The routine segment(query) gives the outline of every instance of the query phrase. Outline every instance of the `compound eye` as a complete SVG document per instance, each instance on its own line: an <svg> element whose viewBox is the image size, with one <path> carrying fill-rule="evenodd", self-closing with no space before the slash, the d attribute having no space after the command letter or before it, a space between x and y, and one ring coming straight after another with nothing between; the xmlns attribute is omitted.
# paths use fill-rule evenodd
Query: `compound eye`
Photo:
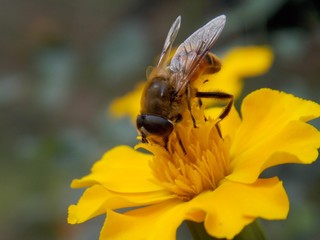
<svg viewBox="0 0 320 240"><path fill-rule="evenodd" d="M145 114L143 115L139 115L136 122L138 130L143 134L147 136L148 135L155 135L161 137L166 137L170 135L173 130L173 125L171 121L163 117L154 115Z"/></svg>

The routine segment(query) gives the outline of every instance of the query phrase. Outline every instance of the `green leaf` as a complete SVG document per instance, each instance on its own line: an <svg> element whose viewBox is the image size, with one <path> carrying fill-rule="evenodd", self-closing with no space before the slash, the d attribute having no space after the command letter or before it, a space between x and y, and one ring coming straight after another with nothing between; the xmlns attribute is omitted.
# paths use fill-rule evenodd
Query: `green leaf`
<svg viewBox="0 0 320 240"><path fill-rule="evenodd" d="M246 226L233 240L266 240L265 234L264 233L260 225L257 221L254 221L254 222ZM206 231L204 227L203 223L199 223L188 221L187 220L187 225L192 235L194 240L223 240L225 239L220 239L210 236Z"/></svg>

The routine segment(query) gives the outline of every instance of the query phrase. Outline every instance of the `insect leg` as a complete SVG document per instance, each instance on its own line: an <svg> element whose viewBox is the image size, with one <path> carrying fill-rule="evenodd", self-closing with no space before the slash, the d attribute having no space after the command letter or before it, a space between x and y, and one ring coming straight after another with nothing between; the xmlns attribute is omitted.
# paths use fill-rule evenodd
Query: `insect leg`
<svg viewBox="0 0 320 240"><path fill-rule="evenodd" d="M178 133L177 131L176 134L179 144L181 147L181 148L185 155L186 155L186 151L182 141L179 134Z"/></svg>
<svg viewBox="0 0 320 240"><path fill-rule="evenodd" d="M200 108L202 107L203 103L201 99L202 98L198 98L198 104ZM207 121L206 115L205 117L204 115L204 120Z"/></svg>
<svg viewBox="0 0 320 240"><path fill-rule="evenodd" d="M148 143L148 141L146 135L143 133L141 133L141 137L143 137L141 139L142 143Z"/></svg>
<svg viewBox="0 0 320 240"><path fill-rule="evenodd" d="M231 109L233 102L233 95L227 93L221 92L197 92L196 95L196 97L201 98L211 98L224 100L228 100L228 104L227 105L224 109L220 114L218 118L222 120L223 119L227 116Z"/></svg>
<svg viewBox="0 0 320 240"><path fill-rule="evenodd" d="M166 137L163 139L164 147L168 152L169 150L168 149L168 145L169 139L170 138Z"/></svg>
<svg viewBox="0 0 320 240"><path fill-rule="evenodd" d="M234 98L233 99L233 95L227 93L221 92L197 92L196 95L196 97L201 98L211 98L223 100L228 100L228 102L226 106L223 110L218 117L219 121L216 123L218 123L226 117L229 113L232 107ZM220 136L222 137L221 131L218 125L216 125Z"/></svg>
<svg viewBox="0 0 320 240"><path fill-rule="evenodd" d="M196 121L192 113L191 108L191 101L190 103L191 95L191 89L189 84L186 91L187 97L187 103L188 109L189 111L193 122L194 128L197 128L196 123Z"/></svg>

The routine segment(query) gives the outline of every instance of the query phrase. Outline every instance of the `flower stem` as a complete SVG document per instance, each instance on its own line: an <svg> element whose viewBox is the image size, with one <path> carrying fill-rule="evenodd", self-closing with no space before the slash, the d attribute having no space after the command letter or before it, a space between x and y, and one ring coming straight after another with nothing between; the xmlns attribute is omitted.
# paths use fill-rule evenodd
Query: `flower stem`
<svg viewBox="0 0 320 240"><path fill-rule="evenodd" d="M213 237L208 234L205 229L203 223L199 223L190 221L186 221L188 227L192 235L194 240L215 240L217 239Z"/></svg>
<svg viewBox="0 0 320 240"><path fill-rule="evenodd" d="M255 221L245 227L237 236L235 236L234 240L245 240L249 239L256 240L266 240L266 238L263 230L259 222L257 221Z"/></svg>
<svg viewBox="0 0 320 240"><path fill-rule="evenodd" d="M257 221L255 221L245 227L237 236L235 236L233 240L266 240L266 238L262 229L260 225ZM210 236L206 231L203 223L198 223L190 221L186 221L188 227L192 235L194 240L222 240L224 239L220 239Z"/></svg>

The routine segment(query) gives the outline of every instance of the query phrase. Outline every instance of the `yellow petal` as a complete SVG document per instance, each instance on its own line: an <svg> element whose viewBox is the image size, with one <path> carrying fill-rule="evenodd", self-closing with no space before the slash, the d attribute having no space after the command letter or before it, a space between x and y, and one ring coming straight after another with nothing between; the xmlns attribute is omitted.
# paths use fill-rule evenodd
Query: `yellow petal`
<svg viewBox="0 0 320 240"><path fill-rule="evenodd" d="M303 163L305 164L313 162L318 156L318 149L320 145L320 132L312 126L303 122L311 120L320 116L320 105L311 101L304 100L285 93L268 89L262 89L252 93L245 98L242 105L242 113L243 121L237 132L233 142L230 155L232 172L227 178L235 181L246 182L253 182L265 168L284 163Z"/></svg>
<svg viewBox="0 0 320 240"><path fill-rule="evenodd" d="M223 65L222 69L218 73L210 75L205 74L205 75L200 76L197 80L193 85L197 88L199 92L205 92L216 91L228 93L232 95L236 98L239 96L242 90L243 86L243 79L239 76ZM211 105L209 104L213 101L210 99L203 99L203 100L206 105Z"/></svg>
<svg viewBox="0 0 320 240"><path fill-rule="evenodd" d="M92 169L92 173L80 179L74 180L71 186L74 188L78 188L90 186L94 184L100 184L111 191L122 193L135 193L154 192L163 190L163 188L155 183L156 182L149 164L153 157L152 155L139 152L127 146L118 146L107 152L102 158L102 159L95 163Z"/></svg>
<svg viewBox="0 0 320 240"><path fill-rule="evenodd" d="M100 240L111 239L115 240L129 239L136 240L134 239L172 240L176 239L176 232L178 228L184 220L190 220L198 222L205 221L205 226L207 230L212 236L231 239L244 228L243 227L251 222L257 217L261 217L269 219L282 219L286 217L289 205L287 197L281 183L276 178L257 181L255 184L248 185L230 182L226 182L214 191L204 192L188 202L183 202L177 199L168 201L158 204L130 211L124 214L120 214L109 210L107 213L107 218L101 233Z"/></svg>
<svg viewBox="0 0 320 240"><path fill-rule="evenodd" d="M176 231L183 220L184 214L180 213L185 211L184 203L177 199L167 201L161 204L158 204L130 211L124 214L120 214L109 210L107 213L107 218L100 235L100 240L112 239L113 240L122 240L126 239L135 240L145 239L160 240L176 240Z"/></svg>
<svg viewBox="0 0 320 240"><path fill-rule="evenodd" d="M241 119L235 107L232 107L229 113L223 120L219 122L219 126L221 130L222 134L224 138L228 136L233 140L235 134L241 123ZM205 110L205 114L207 118L217 119L223 110L223 108L209 108Z"/></svg>
<svg viewBox="0 0 320 240"><path fill-rule="evenodd" d="M265 46L249 46L245 47L234 48L232 51L228 52L224 58L224 67L229 69L236 75L240 77L251 77L261 75L268 71L273 61L273 52L269 47Z"/></svg>
<svg viewBox="0 0 320 240"><path fill-rule="evenodd" d="M106 200L108 194L107 190L100 185L96 185L92 187L88 189L87 189L81 197L77 205L71 205L69 208L68 213L68 223L71 224L80 223L101 214L105 211L103 205Z"/></svg>
<svg viewBox="0 0 320 240"><path fill-rule="evenodd" d="M71 224L80 223L92 218L96 216L101 214L106 213L106 209L118 209L131 207L142 206L153 204L174 198L176 196L170 195L167 191L162 191L139 194L119 194L109 191L101 185L94 185L85 191L85 192L81 197L77 205L70 205L69 210L68 222Z"/></svg>
<svg viewBox="0 0 320 240"><path fill-rule="evenodd" d="M201 211L206 213L205 222L205 227L209 234L215 237L231 239L236 235L247 225L259 217L267 219L282 219L286 218L289 208L289 204L287 196L281 182L276 178L269 179L260 179L255 183L249 185L226 181L218 188L214 191L201 194L190 202L190 212L195 211L193 212Z"/></svg>
<svg viewBox="0 0 320 240"><path fill-rule="evenodd" d="M134 122L136 121L136 117L140 112L140 101L145 82L140 82L135 88L133 91L128 93L124 96L120 98L115 99L111 104L109 108L109 110L114 116L119 117L129 116L132 120Z"/></svg>

